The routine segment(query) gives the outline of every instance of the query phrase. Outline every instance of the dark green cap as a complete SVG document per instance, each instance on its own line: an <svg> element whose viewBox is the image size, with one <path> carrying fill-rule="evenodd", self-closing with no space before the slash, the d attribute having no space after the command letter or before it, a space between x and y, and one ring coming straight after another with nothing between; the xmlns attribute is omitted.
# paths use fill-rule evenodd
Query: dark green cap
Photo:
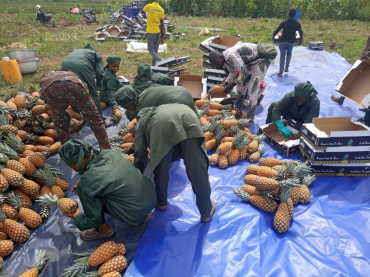
<svg viewBox="0 0 370 277"><path fill-rule="evenodd" d="M64 161L67 165L72 165L77 163L77 167L80 171L82 169L82 165L83 159L90 156L92 152L93 149L91 144L85 141L77 139L71 139L61 146L59 150L59 154Z"/></svg>

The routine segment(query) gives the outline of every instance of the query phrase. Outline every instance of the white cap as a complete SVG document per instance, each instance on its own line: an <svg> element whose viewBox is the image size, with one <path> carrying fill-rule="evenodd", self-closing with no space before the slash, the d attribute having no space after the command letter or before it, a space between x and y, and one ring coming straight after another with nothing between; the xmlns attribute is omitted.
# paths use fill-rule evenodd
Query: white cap
<svg viewBox="0 0 370 277"><path fill-rule="evenodd" d="M40 5L36 5L36 9L40 9L42 7Z"/></svg>

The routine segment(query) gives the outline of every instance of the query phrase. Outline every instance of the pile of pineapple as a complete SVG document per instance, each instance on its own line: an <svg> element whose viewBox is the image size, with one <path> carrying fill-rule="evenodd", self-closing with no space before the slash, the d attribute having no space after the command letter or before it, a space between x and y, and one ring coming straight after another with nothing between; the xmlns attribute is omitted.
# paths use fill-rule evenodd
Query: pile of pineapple
<svg viewBox="0 0 370 277"><path fill-rule="evenodd" d="M247 173L244 179L244 183L240 188L234 189L234 193L249 203L262 210L269 213L275 213L273 221L273 225L276 231L280 233L285 232L289 229L290 223L293 217L294 208L293 207L299 203L308 203L310 198L310 193L308 186L315 180L315 176L311 174L311 168L305 163L294 160L280 160L268 157L266 158L261 158L259 162L259 166L255 165L251 165L247 167Z"/></svg>
<svg viewBox="0 0 370 277"><path fill-rule="evenodd" d="M250 123L249 119L245 119L246 115L245 112L238 112L232 109L232 105L226 105L224 106L218 103L207 100L197 100L195 103L199 110L200 120L205 136L205 141L207 152L216 149L216 152L210 156L210 164L213 166L217 166L222 169L226 168L230 165L234 165L240 160L248 160L252 163L257 163L262 153L264 150L264 145L260 142L264 139L264 135L256 136L252 135L250 131L247 127Z"/></svg>
<svg viewBox="0 0 370 277"><path fill-rule="evenodd" d="M6 102L0 101L0 258L11 254L15 243L24 243L30 236L29 228L36 228L42 223L42 219L48 215L49 207L41 207L39 214L31 209L32 201L37 199L41 195L50 193L56 195L60 198L64 196L64 192L69 189L69 184L61 178L62 172L45 162L48 155L52 153L57 153L61 145L60 142L55 142L57 135L53 125L50 121L50 111L36 92L31 95L20 93L11 98L7 97ZM20 219L24 224L18 223Z"/></svg>
<svg viewBox="0 0 370 277"><path fill-rule="evenodd" d="M120 277L122 272L126 269L127 265L127 261L125 257L126 251L125 245L121 243L117 243L113 241L109 241L102 244L94 250L89 250L83 253L75 254L79 257L73 261L73 265L65 269L63 274L60 276L65 277L70 277L74 276L85 277ZM86 272L89 267L94 267L99 266L98 271L94 271Z"/></svg>

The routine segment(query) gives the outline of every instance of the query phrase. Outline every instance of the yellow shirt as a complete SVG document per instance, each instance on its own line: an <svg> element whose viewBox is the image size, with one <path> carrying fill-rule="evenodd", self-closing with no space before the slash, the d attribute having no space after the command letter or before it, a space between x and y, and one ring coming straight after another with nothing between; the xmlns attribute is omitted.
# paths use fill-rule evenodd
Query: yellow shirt
<svg viewBox="0 0 370 277"><path fill-rule="evenodd" d="M143 11L148 13L147 16L147 33L160 33L160 27L159 27L161 18L162 19L164 19L164 11L162 7L160 6L158 2L152 2L151 4L147 4L143 9Z"/></svg>

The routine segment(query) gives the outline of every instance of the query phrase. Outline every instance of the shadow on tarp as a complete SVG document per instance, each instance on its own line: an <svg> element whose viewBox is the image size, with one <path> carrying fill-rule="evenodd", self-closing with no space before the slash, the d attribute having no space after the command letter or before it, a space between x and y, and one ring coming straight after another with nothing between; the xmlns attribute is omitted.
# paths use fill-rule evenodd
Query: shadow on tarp
<svg viewBox="0 0 370 277"><path fill-rule="evenodd" d="M295 206L293 219L288 232L279 235L273 228L273 215L261 211L247 203L243 202L232 193L232 189L241 186L249 163L244 161L222 170L212 166L209 170L213 199L218 205L211 223L203 224L199 223L199 215L190 183L184 176L184 167L183 162L173 163L169 188L169 209L163 212L156 211L141 241L134 260L126 271L125 276L251 276L367 276L370 271L370 235L368 231L370 227L370 194L368 177L319 177L311 186L311 199L309 204ZM300 82L310 81L317 90L321 103L320 117L347 116L357 119L365 115L358 110L359 106L347 99L342 106L331 101L330 95L339 96L333 89L351 67L339 54L322 51L315 52L300 46L294 48L289 72L280 78L276 74L279 69L279 58L270 66L265 79L267 83L262 104L256 111L255 124L250 128L254 134L260 125L264 124L270 103L278 100L294 89L294 85ZM266 143L266 150L263 157L287 158ZM300 154L288 158L301 159Z"/></svg>
<svg viewBox="0 0 370 277"><path fill-rule="evenodd" d="M36 255L39 249L45 249L49 251L50 255L50 260L48 264L38 276L43 277L60 276L66 267L72 265L72 261L77 257L72 253L80 253L97 247L102 243L109 240L90 241L92 242L82 241L79 237L79 231L74 224L72 219L64 216L59 209L53 207L49 219L37 229L31 230L31 236L27 242L22 245L16 245L15 250L11 256L5 259L1 275L12 277L18 276L27 270L32 268L35 260ZM116 242L124 243L126 247L126 257L129 263L133 260L140 240L147 226L147 223L134 227L114 219L110 216L106 215L107 223L113 227L116 233L112 239ZM58 168L64 173L63 178L70 184L70 188L65 195L79 201L77 197L71 191L72 187L79 178L79 174L72 170L61 160L59 155L52 155L47 160L48 163ZM94 148L98 148L98 144L94 135L89 127L85 126L80 133L72 134L72 137L86 140L93 144ZM114 135L118 132L120 125L116 126L112 126L107 129L109 135ZM104 111L104 114L108 119L111 115L111 108L107 107ZM38 205L34 204L33 209L38 211ZM121 124L127 119L123 118ZM80 201L78 206L82 208ZM90 268L93 270L98 268Z"/></svg>

